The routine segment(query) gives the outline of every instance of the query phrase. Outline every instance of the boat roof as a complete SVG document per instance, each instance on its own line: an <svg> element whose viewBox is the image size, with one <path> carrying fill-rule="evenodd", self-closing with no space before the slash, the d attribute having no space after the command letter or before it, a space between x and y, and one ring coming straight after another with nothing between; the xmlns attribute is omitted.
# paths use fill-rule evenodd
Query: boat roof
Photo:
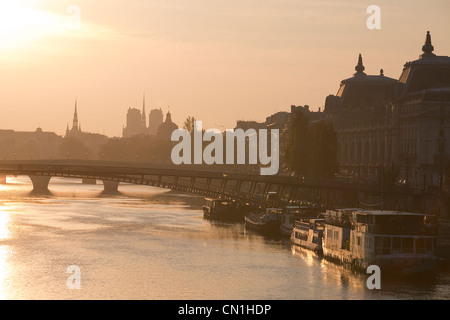
<svg viewBox="0 0 450 320"><path fill-rule="evenodd" d="M219 198L205 198L206 201L217 201L228 202L232 202L232 200L223 199Z"/></svg>
<svg viewBox="0 0 450 320"><path fill-rule="evenodd" d="M407 212L397 211L376 210L375 210L355 210L354 213L362 215L366 215L389 216L427 216L426 214L420 213Z"/></svg>
<svg viewBox="0 0 450 320"><path fill-rule="evenodd" d="M266 208L266 212L272 211L281 212L282 212L282 209L280 208Z"/></svg>

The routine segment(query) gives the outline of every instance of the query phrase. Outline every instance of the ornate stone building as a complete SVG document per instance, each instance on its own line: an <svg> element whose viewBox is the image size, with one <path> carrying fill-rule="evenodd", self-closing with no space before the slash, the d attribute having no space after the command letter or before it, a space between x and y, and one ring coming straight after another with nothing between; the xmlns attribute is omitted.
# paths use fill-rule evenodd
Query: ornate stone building
<svg viewBox="0 0 450 320"><path fill-rule="evenodd" d="M178 126L173 122L171 117L171 113L168 111L166 115L165 123L164 121L158 128L156 136L158 140L171 140L171 136L173 132L173 131L178 129Z"/></svg>
<svg viewBox="0 0 450 320"><path fill-rule="evenodd" d="M86 158L92 159L98 157L97 153L100 147L107 142L108 138L107 136L101 134L95 133L86 132L82 131L80 122L79 122L77 106L77 101L75 101L75 107L72 125L72 127L70 130L68 123L67 125L65 137L70 137L75 138L81 141L86 147L90 149L90 153L86 155Z"/></svg>
<svg viewBox="0 0 450 320"><path fill-rule="evenodd" d="M149 114L149 120L148 133L151 135L156 135L158 128L163 122L164 118L161 108L159 109L152 109Z"/></svg>
<svg viewBox="0 0 450 320"><path fill-rule="evenodd" d="M129 108L127 112L127 120L126 125L123 129L123 137L125 138L134 136L139 135L147 135L148 131L146 123L145 98L145 94L143 100L142 112L135 108Z"/></svg>
<svg viewBox="0 0 450 320"><path fill-rule="evenodd" d="M325 115L332 120L337 133L340 151L339 157L341 174L361 178L378 179L381 172L388 172L395 175L398 183L419 189L426 189L431 186L441 187L445 179L445 174L450 156L450 58L446 56L438 56L434 54L429 31L419 59L405 64L399 80L386 77L381 70L379 75L365 75L361 54L359 57L354 76L342 81L337 94L328 96L325 103Z"/></svg>

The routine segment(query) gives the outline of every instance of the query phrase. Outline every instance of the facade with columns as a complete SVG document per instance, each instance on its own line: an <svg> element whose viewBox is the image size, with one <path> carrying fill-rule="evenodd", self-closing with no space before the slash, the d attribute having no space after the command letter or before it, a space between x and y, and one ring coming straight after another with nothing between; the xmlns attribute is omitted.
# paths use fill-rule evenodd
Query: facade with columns
<svg viewBox="0 0 450 320"><path fill-rule="evenodd" d="M405 64L399 80L386 77L381 69L379 75L367 75L360 54L353 77L343 80L336 95L327 96L325 104L325 114L333 123L338 136L340 170L342 175L372 179L379 179L381 172L388 173L395 178L398 183L425 190L431 187L441 188L445 180L450 157L450 57L434 55L429 31L419 59Z"/></svg>

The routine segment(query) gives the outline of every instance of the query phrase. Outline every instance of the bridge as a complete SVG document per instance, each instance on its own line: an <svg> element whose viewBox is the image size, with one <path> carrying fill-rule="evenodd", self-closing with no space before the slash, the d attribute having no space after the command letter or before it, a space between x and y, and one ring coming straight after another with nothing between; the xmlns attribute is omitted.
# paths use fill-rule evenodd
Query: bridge
<svg viewBox="0 0 450 320"><path fill-rule="evenodd" d="M102 180L105 191L117 191L120 183L128 183L152 186L199 194L207 196L234 199L240 201L259 201L262 195L272 191L285 196L287 200L295 199L299 191L297 178L288 176L266 176L208 170L192 166L156 165L134 162L122 162L86 160L5 160L0 162L0 176L12 175L16 176L25 175L29 176L32 182L34 191L47 191L51 177L60 177Z"/></svg>
<svg viewBox="0 0 450 320"><path fill-rule="evenodd" d="M264 195L270 192L275 192L286 201L299 199L328 204L335 206L358 207L366 204L375 209L382 203L384 209L430 213L437 214L443 217L449 217L450 198L439 193L420 193L413 189L402 187L381 188L376 184L370 184L338 179L326 180L311 180L290 176L283 175L265 176L240 172L213 170L209 166L187 165L157 165L139 162L123 162L92 160L2 160L0 164L0 178L9 175L26 175L30 177L35 191L47 191L51 177L61 177L102 180L106 192L117 192L120 182L135 184L146 185L186 192L212 197L218 197L240 201L260 203Z"/></svg>

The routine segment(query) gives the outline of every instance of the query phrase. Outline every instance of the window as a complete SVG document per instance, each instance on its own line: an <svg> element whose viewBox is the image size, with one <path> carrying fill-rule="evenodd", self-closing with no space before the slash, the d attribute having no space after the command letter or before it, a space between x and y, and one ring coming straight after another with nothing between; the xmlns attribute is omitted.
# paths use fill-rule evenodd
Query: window
<svg viewBox="0 0 450 320"><path fill-rule="evenodd" d="M365 241L365 248L370 249L371 247L371 240L370 238L366 238Z"/></svg>
<svg viewBox="0 0 450 320"><path fill-rule="evenodd" d="M424 238L420 238L416 240L416 253L425 253L425 240Z"/></svg>
<svg viewBox="0 0 450 320"><path fill-rule="evenodd" d="M403 249L402 252L405 253L413 253L413 238L403 238L402 241L402 245Z"/></svg>
<svg viewBox="0 0 450 320"><path fill-rule="evenodd" d="M331 229L327 229L327 238L332 239L333 239L333 230Z"/></svg>
<svg viewBox="0 0 450 320"><path fill-rule="evenodd" d="M375 254L377 255L381 255L382 253L383 238L381 237L375 237Z"/></svg>
<svg viewBox="0 0 450 320"><path fill-rule="evenodd" d="M394 238L393 238L392 242L392 246L393 250L396 250L394 251L400 252L401 250L401 238L396 237Z"/></svg>
<svg viewBox="0 0 450 320"><path fill-rule="evenodd" d="M384 237L383 240L383 254L387 255L390 254L391 254L391 238L389 237Z"/></svg>

